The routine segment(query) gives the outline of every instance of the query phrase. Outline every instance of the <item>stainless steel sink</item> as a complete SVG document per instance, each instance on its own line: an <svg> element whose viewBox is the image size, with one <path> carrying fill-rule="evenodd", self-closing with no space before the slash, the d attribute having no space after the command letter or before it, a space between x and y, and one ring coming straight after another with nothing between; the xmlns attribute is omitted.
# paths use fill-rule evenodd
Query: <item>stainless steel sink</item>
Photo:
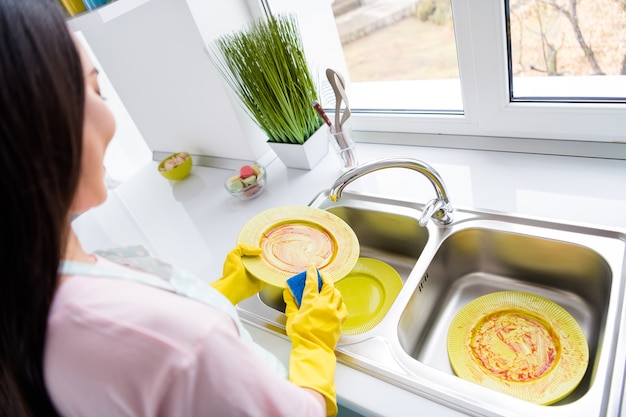
<svg viewBox="0 0 626 417"><path fill-rule="evenodd" d="M329 190L319 194L309 205L335 213L351 226L359 239L362 256L377 258L392 265L402 277L403 287L384 319L372 329L357 335L343 335L337 348L338 359L343 363L405 389L471 415L500 416L601 416L618 414L623 382L613 375L624 297L626 235L621 230L608 230L569 223L562 223L500 213L454 208L454 222L446 225L429 222L423 227L418 225L425 205L357 193L343 192L342 198L336 203L329 198ZM448 326L461 307L479 296L501 290L519 290L544 296L565 308L580 324L589 343L590 361L584 379L574 392L558 403L548 406L537 405L488 389L455 376L447 357L446 341ZM239 309L244 320L284 335L284 308L281 289L270 288L240 304Z"/></svg>
<svg viewBox="0 0 626 417"><path fill-rule="evenodd" d="M609 265L595 250L578 244L550 238L522 234L524 230L509 231L507 225L486 225L472 223L472 227L458 231L446 238L438 249L426 272L428 281L413 294L403 311L398 326L398 337L404 351L420 362L453 375L446 351L446 339L449 326L453 318L463 306L480 296L497 291L514 290L529 292L548 298L565 308L580 324L588 341L592 365L576 391L562 402L571 402L580 398L590 390L592 372L595 368L593 362L599 360L598 351L602 329L608 314L612 275Z"/></svg>

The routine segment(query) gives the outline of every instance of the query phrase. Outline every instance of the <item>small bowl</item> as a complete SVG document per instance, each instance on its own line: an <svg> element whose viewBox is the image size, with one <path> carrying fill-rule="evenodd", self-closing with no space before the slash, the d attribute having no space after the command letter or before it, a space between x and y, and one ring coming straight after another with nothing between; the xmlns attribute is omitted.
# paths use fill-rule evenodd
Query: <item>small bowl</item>
<svg viewBox="0 0 626 417"><path fill-rule="evenodd" d="M162 160L159 165L158 168L159 173L164 177L168 179L177 181L186 178L189 174L191 170L192 166L192 158L188 152L179 152L171 155ZM172 160L177 157L186 159L183 161L177 161L179 162L176 166L171 166Z"/></svg>
<svg viewBox="0 0 626 417"><path fill-rule="evenodd" d="M227 191L232 195L242 200L247 200L255 198L260 195L265 187L266 177L266 171L261 165L246 165L234 172L225 180L224 185Z"/></svg>

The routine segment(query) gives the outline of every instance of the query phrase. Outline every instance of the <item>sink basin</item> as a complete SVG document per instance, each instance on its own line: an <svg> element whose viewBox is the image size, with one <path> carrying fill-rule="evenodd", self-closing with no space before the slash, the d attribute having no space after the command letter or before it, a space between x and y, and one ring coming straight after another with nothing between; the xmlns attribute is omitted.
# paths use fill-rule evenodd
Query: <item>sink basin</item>
<svg viewBox="0 0 626 417"><path fill-rule="evenodd" d="M446 342L449 325L459 310L469 302L483 295L499 291L513 290L529 292L548 298L566 309L580 325L587 339L590 353L590 365L584 379L573 394L569 395L563 402L571 402L581 397L589 390L595 361L599 359L598 352L602 329L607 318L612 278L610 267L598 253L587 247L567 242L488 228L471 227L454 233L441 243L426 272L427 282L415 291L403 311L398 326L398 337L403 350L416 360L454 376L446 351Z"/></svg>
<svg viewBox="0 0 626 417"><path fill-rule="evenodd" d="M325 190L309 204L336 214L353 228L361 246L361 256L379 259L391 265L401 275L403 287L385 316L375 327L360 334L342 336L336 350L339 361L397 386L471 415L494 416L543 416L566 417L574 415L595 416L618 415L623 382L613 374L618 343L624 343L618 331L623 310L624 295L626 234L620 230L606 230L589 226L557 222L493 212L455 208L453 223L442 226L429 221L424 228L418 224L424 205L358 193L345 192L339 201L333 202ZM570 313L582 328L589 345L589 364L583 380L573 392L561 401L549 406L539 405L507 395L456 377L449 362L446 341L448 328L456 313L469 302L485 294L504 290L530 292L552 300ZM242 318L253 324L283 335L285 320L281 289L273 288L242 302L239 307Z"/></svg>

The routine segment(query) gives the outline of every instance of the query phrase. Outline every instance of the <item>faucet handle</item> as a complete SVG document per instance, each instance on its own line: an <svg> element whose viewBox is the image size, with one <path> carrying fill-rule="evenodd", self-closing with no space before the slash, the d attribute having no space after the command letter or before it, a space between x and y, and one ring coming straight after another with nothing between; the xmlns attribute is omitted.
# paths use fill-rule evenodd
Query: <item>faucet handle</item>
<svg viewBox="0 0 626 417"><path fill-rule="evenodd" d="M447 202L442 199L437 198L431 200L425 205L421 216L419 220L419 225L423 227L427 224L428 220L431 218L436 222L442 224L450 224L452 221L452 213L453 209L449 202Z"/></svg>

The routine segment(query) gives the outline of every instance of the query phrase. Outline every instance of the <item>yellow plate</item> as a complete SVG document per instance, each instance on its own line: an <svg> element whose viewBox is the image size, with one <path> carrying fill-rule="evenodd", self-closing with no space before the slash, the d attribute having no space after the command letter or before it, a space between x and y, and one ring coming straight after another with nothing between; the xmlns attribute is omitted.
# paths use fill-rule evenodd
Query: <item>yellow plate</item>
<svg viewBox="0 0 626 417"><path fill-rule="evenodd" d="M389 265L379 260L370 258L359 258L355 266L349 274L339 281L335 283L335 287L340 291L349 314L342 326L342 333L350 335L362 333L374 327L383 319L402 287L402 281L400 275Z"/></svg>
<svg viewBox="0 0 626 417"><path fill-rule="evenodd" d="M305 270L309 264L314 263L326 278L334 282L344 277L354 266L359 256L360 249L358 240L352 229L339 217L327 211L307 206L282 206L263 211L252 218L243 226L238 236L238 242L258 246L263 250L259 257L244 257L243 262L248 271L259 279L279 287L286 287L285 281L292 276Z"/></svg>
<svg viewBox="0 0 626 417"><path fill-rule="evenodd" d="M534 403L546 405L559 401L568 395L578 386L586 371L589 359L589 352L585 335L576 320L564 309L550 300L530 293L511 291L504 291L485 295L470 302L459 311L450 325L447 338L448 353L452 367L458 376L490 388Z"/></svg>

